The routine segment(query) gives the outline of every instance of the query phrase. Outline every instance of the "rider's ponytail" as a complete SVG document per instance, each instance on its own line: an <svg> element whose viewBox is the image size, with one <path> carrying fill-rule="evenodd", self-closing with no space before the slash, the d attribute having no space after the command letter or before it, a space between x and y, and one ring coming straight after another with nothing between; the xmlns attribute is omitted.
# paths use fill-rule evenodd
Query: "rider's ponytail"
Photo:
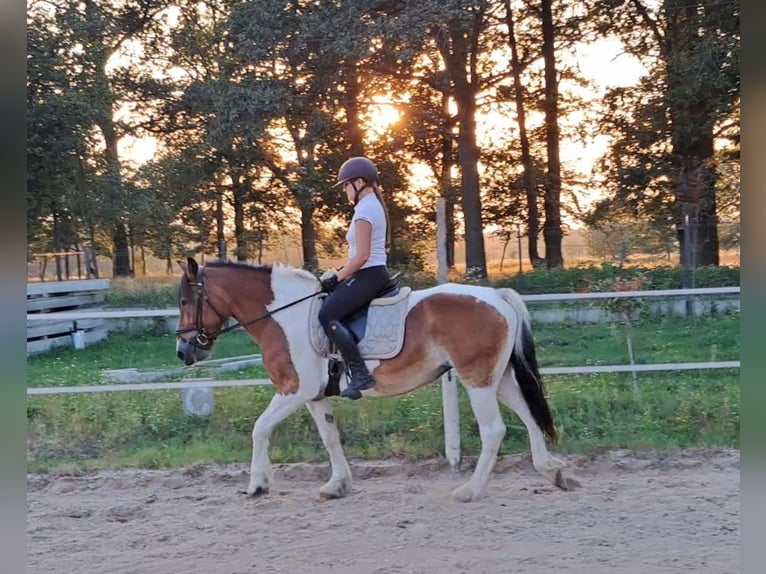
<svg viewBox="0 0 766 574"><path fill-rule="evenodd" d="M387 207L379 188L376 182L371 182L370 186L383 208L384 213L386 222L386 237L385 241L386 251L390 250L391 242L391 236L392 236L389 215Z"/></svg>

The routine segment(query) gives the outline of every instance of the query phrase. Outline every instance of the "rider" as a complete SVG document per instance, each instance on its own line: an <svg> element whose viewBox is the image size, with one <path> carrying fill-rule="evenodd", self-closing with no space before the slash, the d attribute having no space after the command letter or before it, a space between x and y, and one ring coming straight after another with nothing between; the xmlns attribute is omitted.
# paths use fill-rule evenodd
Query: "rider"
<svg viewBox="0 0 766 574"><path fill-rule="evenodd" d="M376 165L366 157L352 157L341 165L338 175L338 180L334 187L341 186L349 201L354 203L354 213L346 237L348 244L348 259L340 270L329 270L321 277L322 289L329 294L319 313L319 320L327 335L336 346L348 368L351 376L348 386L340 395L352 399L361 399L361 391L373 387L375 381L362 359L354 336L342 321L372 300L389 281L386 246L388 224L386 211L377 185L378 173Z"/></svg>

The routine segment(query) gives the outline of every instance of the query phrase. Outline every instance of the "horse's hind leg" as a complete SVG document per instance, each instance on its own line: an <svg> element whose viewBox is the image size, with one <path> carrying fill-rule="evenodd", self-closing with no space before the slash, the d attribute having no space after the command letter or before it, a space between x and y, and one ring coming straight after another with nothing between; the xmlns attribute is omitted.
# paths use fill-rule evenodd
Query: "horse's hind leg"
<svg viewBox="0 0 766 574"><path fill-rule="evenodd" d="M307 402L307 398L299 393L285 395L277 393L273 397L268 406L256 420L252 433L253 449L249 484L246 491L248 495L259 495L268 493L271 481L271 468L268 451L270 437L273 430L277 424L296 411Z"/></svg>
<svg viewBox="0 0 766 574"><path fill-rule="evenodd" d="M472 476L468 482L454 490L453 495L459 501L466 502L478 500L486 494L486 486L496 461L498 451L506 430L498 404L496 385L478 388L465 385L473 411L478 423L482 443L481 452Z"/></svg>
<svg viewBox="0 0 766 574"><path fill-rule="evenodd" d="M511 367L509 367L502 376L498 390L498 399L517 414L527 429L529 437L533 466L539 472L548 480L558 487L567 490L580 486L580 482L566 474L564 470L565 464L553 456L548 450L543 432L535 421L525 400Z"/></svg>
<svg viewBox="0 0 766 574"><path fill-rule="evenodd" d="M330 459L332 474L329 480L320 490L320 497L328 499L339 498L346 496L351 491L352 477L350 469L342 448L331 404L327 399L323 399L305 403L314 420Z"/></svg>

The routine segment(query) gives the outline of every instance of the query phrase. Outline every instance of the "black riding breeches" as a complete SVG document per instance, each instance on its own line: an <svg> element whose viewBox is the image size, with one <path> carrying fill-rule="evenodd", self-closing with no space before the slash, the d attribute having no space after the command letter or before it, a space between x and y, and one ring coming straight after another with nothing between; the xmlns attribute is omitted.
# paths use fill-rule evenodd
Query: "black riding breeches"
<svg viewBox="0 0 766 574"><path fill-rule="evenodd" d="M325 300L319 313L319 320L323 328L327 331L329 323L335 320L342 321L367 304L377 295L390 279L386 265L380 265L359 270L338 284Z"/></svg>

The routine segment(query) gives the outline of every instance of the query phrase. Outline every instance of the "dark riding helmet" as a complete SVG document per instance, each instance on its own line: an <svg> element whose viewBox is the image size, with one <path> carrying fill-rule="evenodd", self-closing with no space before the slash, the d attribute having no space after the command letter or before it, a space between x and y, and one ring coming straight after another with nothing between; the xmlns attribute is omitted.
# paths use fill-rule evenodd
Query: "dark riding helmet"
<svg viewBox="0 0 766 574"><path fill-rule="evenodd" d="M338 180L334 187L340 186L346 182L359 178L363 179L369 183L376 183L378 179L378 171L376 166L372 161L365 157L352 157L343 163L340 168L338 175Z"/></svg>

